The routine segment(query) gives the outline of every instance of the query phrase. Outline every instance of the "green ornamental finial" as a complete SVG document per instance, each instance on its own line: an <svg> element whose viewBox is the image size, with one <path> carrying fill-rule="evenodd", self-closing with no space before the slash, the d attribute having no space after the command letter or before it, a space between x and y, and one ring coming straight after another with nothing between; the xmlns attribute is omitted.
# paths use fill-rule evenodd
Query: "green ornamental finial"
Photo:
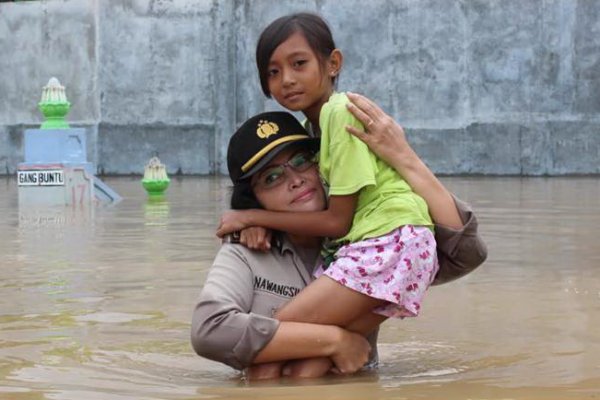
<svg viewBox="0 0 600 400"><path fill-rule="evenodd" d="M152 157L149 161L144 170L144 176L142 180L142 184L150 196L161 195L168 188L170 181L167 175L165 166L160 161L158 157Z"/></svg>
<svg viewBox="0 0 600 400"><path fill-rule="evenodd" d="M38 106L46 119L46 121L41 125L41 129L69 129L69 124L65 121L65 117L69 112L71 104L67 100L64 86L61 85L57 78L53 77L49 80L47 85L43 88L41 100Z"/></svg>

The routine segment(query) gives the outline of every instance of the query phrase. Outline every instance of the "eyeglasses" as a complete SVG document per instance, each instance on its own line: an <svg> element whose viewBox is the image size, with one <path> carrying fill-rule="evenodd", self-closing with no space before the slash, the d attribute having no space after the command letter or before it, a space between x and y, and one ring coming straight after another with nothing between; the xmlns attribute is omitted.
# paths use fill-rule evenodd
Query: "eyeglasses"
<svg viewBox="0 0 600 400"><path fill-rule="evenodd" d="M311 167L316 164L315 155L310 152L300 152L291 157L285 164L273 165L268 167L258 174L256 181L252 184L253 188L257 186L263 189L271 189L283 183L286 179L285 169L288 167L297 172L303 172L307 170Z"/></svg>

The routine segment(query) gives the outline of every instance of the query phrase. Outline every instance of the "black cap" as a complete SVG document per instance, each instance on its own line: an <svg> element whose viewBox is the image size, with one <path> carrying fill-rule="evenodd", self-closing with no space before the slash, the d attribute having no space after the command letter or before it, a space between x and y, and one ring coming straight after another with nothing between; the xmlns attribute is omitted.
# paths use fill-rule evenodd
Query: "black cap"
<svg viewBox="0 0 600 400"><path fill-rule="evenodd" d="M304 144L317 152L320 140L310 136L300 123L292 114L285 112L265 112L249 118L232 136L229 143L227 155L227 162L230 177L233 183L246 178L250 177L269 162L284 149L293 144Z"/></svg>

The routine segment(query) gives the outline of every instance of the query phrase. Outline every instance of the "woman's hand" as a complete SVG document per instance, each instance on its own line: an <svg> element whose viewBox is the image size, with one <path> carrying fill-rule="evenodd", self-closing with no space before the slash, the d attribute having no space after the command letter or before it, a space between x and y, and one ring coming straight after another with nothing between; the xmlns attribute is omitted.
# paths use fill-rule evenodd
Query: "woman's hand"
<svg viewBox="0 0 600 400"><path fill-rule="evenodd" d="M346 126L347 131L357 137L362 141L380 158L392 166L397 165L403 154L412 155L412 150L407 141L405 135L403 128L371 100L361 95L353 93L346 93L351 102L347 104L348 109L363 125L366 131L362 131L352 126Z"/></svg>
<svg viewBox="0 0 600 400"><path fill-rule="evenodd" d="M240 243L253 250L263 251L266 252L270 250L271 246L272 231L268 229L261 227L248 227L250 228L243 229L240 233Z"/></svg>
<svg viewBox="0 0 600 400"><path fill-rule="evenodd" d="M463 224L453 199L450 193L412 149L406 140L403 128L398 124L378 106L370 100L361 95L348 93L348 97L352 103L347 104L349 111L365 125L365 133L351 126L345 127L348 131L367 144L371 150L399 173L411 187L415 193L419 194L427 203L431 217L436 224L443 225L455 229L461 229Z"/></svg>
<svg viewBox="0 0 600 400"><path fill-rule="evenodd" d="M221 218L220 224L217 230L216 234L219 238L223 238L226 235L234 232L243 230L249 226L248 222L249 211L236 210L232 210L224 213Z"/></svg>
<svg viewBox="0 0 600 400"><path fill-rule="evenodd" d="M369 358L371 347L368 341L362 336L356 333L351 332L344 329L340 328L340 338L336 343L333 354L330 357L335 365L333 372L341 374L350 374L356 372L365 365Z"/></svg>

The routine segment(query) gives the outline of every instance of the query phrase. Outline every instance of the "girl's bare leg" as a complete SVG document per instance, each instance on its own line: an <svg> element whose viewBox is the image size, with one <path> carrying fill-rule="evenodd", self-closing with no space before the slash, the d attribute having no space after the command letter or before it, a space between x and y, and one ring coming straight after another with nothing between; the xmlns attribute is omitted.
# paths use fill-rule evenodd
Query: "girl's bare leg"
<svg viewBox="0 0 600 400"><path fill-rule="evenodd" d="M370 332L386 318L372 313L372 309L388 303L379 299L375 299L346 287L326 276L321 276L305 288L291 301L275 314L276 318L282 321L291 321L335 325L366 335Z"/></svg>
<svg viewBox="0 0 600 400"><path fill-rule="evenodd" d="M347 330L361 334L364 336L368 335L376 329L379 325L385 321L388 317L370 312L361 316L353 321L344 328Z"/></svg>
<svg viewBox="0 0 600 400"><path fill-rule="evenodd" d="M320 324L336 325L366 336L379 326L387 318L381 315L373 313L372 309L388 303L379 299L375 299L346 287L326 276L321 276L305 288L291 301L276 313L275 317L282 321L306 322ZM332 359L327 358L310 359L294 361L286 365L286 369L290 376L302 378L315 378L325 375L333 365Z"/></svg>

